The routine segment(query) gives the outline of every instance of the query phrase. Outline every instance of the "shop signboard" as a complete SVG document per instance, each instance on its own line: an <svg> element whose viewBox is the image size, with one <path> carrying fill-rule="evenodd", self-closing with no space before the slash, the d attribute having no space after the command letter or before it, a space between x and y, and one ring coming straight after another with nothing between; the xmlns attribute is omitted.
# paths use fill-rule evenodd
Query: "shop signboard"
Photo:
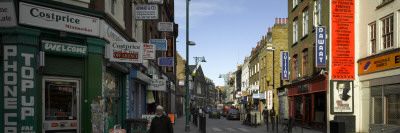
<svg viewBox="0 0 400 133"><path fill-rule="evenodd" d="M267 109L270 110L272 109L273 101L273 95L271 90L268 90L267 93Z"/></svg>
<svg viewBox="0 0 400 133"><path fill-rule="evenodd" d="M109 57L110 61L117 62L138 63L142 63L143 57L143 43L133 42L120 42L112 41L108 47Z"/></svg>
<svg viewBox="0 0 400 133"><path fill-rule="evenodd" d="M33 133L38 131L37 116L38 113L34 113L37 108L37 84L36 78L37 76L37 48L23 45L8 45L4 44L3 47L3 57L4 69L3 74L4 78L2 78L3 82L2 91L4 92L1 96L0 104L2 108L3 127L1 132L10 133L15 133L28 132Z"/></svg>
<svg viewBox="0 0 400 133"><path fill-rule="evenodd" d="M167 51L167 40L165 39L150 39L150 44L155 44L156 46L156 50L165 51Z"/></svg>
<svg viewBox="0 0 400 133"><path fill-rule="evenodd" d="M100 19L98 18L88 16L60 10L55 9L36 5L20 2L19 5L19 23L22 24L39 27L76 33L81 34L89 35L98 37L100 33Z"/></svg>
<svg viewBox="0 0 400 133"><path fill-rule="evenodd" d="M174 51L175 52L174 48L173 39L175 37L168 37L167 40L167 48L166 57L172 57L173 59L174 55ZM173 65L174 67L174 63L172 66L165 68L167 69L166 72L168 73L172 73L174 72Z"/></svg>
<svg viewBox="0 0 400 133"><path fill-rule="evenodd" d="M155 54L156 50L155 49L155 45L153 44L143 44L143 59L155 59Z"/></svg>
<svg viewBox="0 0 400 133"><path fill-rule="evenodd" d="M259 93L259 99L266 99L266 94L268 94L264 91L265 92Z"/></svg>
<svg viewBox="0 0 400 133"><path fill-rule="evenodd" d="M243 91L242 94L243 95L245 96L250 95L249 91Z"/></svg>
<svg viewBox="0 0 400 133"><path fill-rule="evenodd" d="M355 31L354 24L355 17L354 11L355 7L354 0L347 0L345 3L340 0L332 0L331 7L331 18L332 16L331 23L332 23L331 38L331 62L331 79L344 80L354 80L355 63L354 58L355 52L354 54L355 45L354 38L355 34L354 29Z"/></svg>
<svg viewBox="0 0 400 133"><path fill-rule="evenodd" d="M158 65L160 66L173 67L174 63L174 59L171 57L159 57L158 60Z"/></svg>
<svg viewBox="0 0 400 133"><path fill-rule="evenodd" d="M46 41L42 41L42 50L47 53L59 54L64 55L82 56L87 56L87 46L77 45L64 43L58 42Z"/></svg>
<svg viewBox="0 0 400 133"><path fill-rule="evenodd" d="M150 126L152 121L155 116L156 115L142 115L142 119L147 119L148 120L147 129L148 131L150 128Z"/></svg>
<svg viewBox="0 0 400 133"><path fill-rule="evenodd" d="M318 26L317 28L316 26L316 41L315 60L315 64L317 68L325 68L326 66L326 33L326 27L322 26Z"/></svg>
<svg viewBox="0 0 400 133"><path fill-rule="evenodd" d="M17 26L16 18L15 7L14 9L14 4L13 0L4 0L0 1L0 27L13 27Z"/></svg>
<svg viewBox="0 0 400 133"><path fill-rule="evenodd" d="M392 53L365 60L359 61L359 66L358 70L359 74L365 74L383 70L393 68L400 67L400 52L398 51L393 53Z"/></svg>
<svg viewBox="0 0 400 133"><path fill-rule="evenodd" d="M173 32L173 28L174 24L173 22L158 22L158 30L160 31L169 32Z"/></svg>
<svg viewBox="0 0 400 133"><path fill-rule="evenodd" d="M253 95L253 99L259 99L260 98L259 93L254 93Z"/></svg>
<svg viewBox="0 0 400 133"><path fill-rule="evenodd" d="M282 70L281 74L282 80L289 80L289 52L285 51L282 51L281 54L281 64Z"/></svg>
<svg viewBox="0 0 400 133"><path fill-rule="evenodd" d="M101 31L100 33L100 37L105 39L110 42L113 41L118 41L127 42L127 40L112 27L103 20L101 22L101 27L103 27L99 30Z"/></svg>
<svg viewBox="0 0 400 133"><path fill-rule="evenodd" d="M161 91L166 92L166 87L167 89L166 82L168 82L164 79L153 79L151 82L151 83L147 89L148 90L157 91Z"/></svg>
<svg viewBox="0 0 400 133"><path fill-rule="evenodd" d="M136 18L138 20L147 20L158 19L158 5L154 4L149 4L151 5L137 5L135 6Z"/></svg>
<svg viewBox="0 0 400 133"><path fill-rule="evenodd" d="M331 110L331 114L350 113L352 114L354 110L354 86L353 81L343 80L332 80L331 83Z"/></svg>
<svg viewBox="0 0 400 133"><path fill-rule="evenodd" d="M155 4L163 4L163 0L148 0L148 3Z"/></svg>

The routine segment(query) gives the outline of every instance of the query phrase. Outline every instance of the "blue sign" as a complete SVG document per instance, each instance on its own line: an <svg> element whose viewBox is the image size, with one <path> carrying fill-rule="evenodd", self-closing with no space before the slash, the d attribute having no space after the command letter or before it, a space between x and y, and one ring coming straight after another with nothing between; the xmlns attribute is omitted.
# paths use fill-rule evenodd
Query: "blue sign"
<svg viewBox="0 0 400 133"><path fill-rule="evenodd" d="M315 55L316 63L316 67L319 68L325 68L326 66L326 27L317 27L316 30L316 57Z"/></svg>
<svg viewBox="0 0 400 133"><path fill-rule="evenodd" d="M172 57L159 57L158 60L158 64L159 66L172 67L174 66L174 58Z"/></svg>
<svg viewBox="0 0 400 133"><path fill-rule="evenodd" d="M167 40L165 39L150 39L150 44L155 44L156 46L156 50L167 51Z"/></svg>
<svg viewBox="0 0 400 133"><path fill-rule="evenodd" d="M285 51L282 51L281 54L281 64L282 70L281 74L282 80L289 80L289 52Z"/></svg>

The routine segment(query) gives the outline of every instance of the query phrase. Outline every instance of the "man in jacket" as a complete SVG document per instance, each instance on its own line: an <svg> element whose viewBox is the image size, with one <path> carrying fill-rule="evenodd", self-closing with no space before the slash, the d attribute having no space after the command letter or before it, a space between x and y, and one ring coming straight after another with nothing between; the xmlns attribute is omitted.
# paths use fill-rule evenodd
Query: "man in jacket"
<svg viewBox="0 0 400 133"><path fill-rule="evenodd" d="M265 123L267 127L267 132L268 130L268 110L266 106L262 113L264 117L263 116L264 120L264 124Z"/></svg>
<svg viewBox="0 0 400 133"><path fill-rule="evenodd" d="M149 133L173 133L173 129L171 121L169 117L164 114L164 112L163 107L159 105L156 109L156 117L154 117L152 121L150 126L150 130Z"/></svg>

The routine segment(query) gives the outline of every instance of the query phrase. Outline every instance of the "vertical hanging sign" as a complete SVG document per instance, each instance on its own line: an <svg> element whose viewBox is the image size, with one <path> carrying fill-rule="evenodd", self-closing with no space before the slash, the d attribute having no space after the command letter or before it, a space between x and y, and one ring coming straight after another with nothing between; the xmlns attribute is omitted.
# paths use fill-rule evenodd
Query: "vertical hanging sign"
<svg viewBox="0 0 400 133"><path fill-rule="evenodd" d="M317 27L316 34L316 45L315 50L315 64L317 68L325 68L326 66L326 27Z"/></svg>
<svg viewBox="0 0 400 133"><path fill-rule="evenodd" d="M332 79L354 80L355 63L354 58L354 49L355 45L354 40L354 0L332 0L331 9L332 9L331 13L332 21L332 32L331 36L332 44L332 58L331 56L332 61L331 65L332 73Z"/></svg>
<svg viewBox="0 0 400 133"><path fill-rule="evenodd" d="M23 46L11 45L4 45L3 51L4 69L4 85L2 99L3 114L4 122L3 126L4 131L0 131L7 133L28 132L33 133L37 131L37 116L34 114L39 114L36 112L34 112L37 105L35 105L37 90L35 83L36 83L36 58L37 52L36 48Z"/></svg>
<svg viewBox="0 0 400 133"><path fill-rule="evenodd" d="M282 79L280 80L289 80L289 52L285 51L282 51L281 54L281 64L282 70L281 75Z"/></svg>
<svg viewBox="0 0 400 133"><path fill-rule="evenodd" d="M167 52L166 57L172 57L173 59L174 55L174 50L173 37L168 37L167 40ZM167 67L167 73L173 73L174 71L173 67Z"/></svg>

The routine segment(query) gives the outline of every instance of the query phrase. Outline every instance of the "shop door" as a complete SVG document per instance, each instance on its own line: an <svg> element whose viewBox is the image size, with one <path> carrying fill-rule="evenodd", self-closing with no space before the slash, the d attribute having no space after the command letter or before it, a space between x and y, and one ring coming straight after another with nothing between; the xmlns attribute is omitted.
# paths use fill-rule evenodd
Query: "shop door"
<svg viewBox="0 0 400 133"><path fill-rule="evenodd" d="M43 103L42 108L43 130L44 133L79 133L80 125L80 79L63 78L55 77L43 77L42 94L43 95L42 102Z"/></svg>
<svg viewBox="0 0 400 133"><path fill-rule="evenodd" d="M305 95L305 109L304 109L305 111L304 116L305 114L304 119L304 124L307 128L308 127L310 126L311 118L311 106L312 108L311 104L311 100L310 95Z"/></svg>

